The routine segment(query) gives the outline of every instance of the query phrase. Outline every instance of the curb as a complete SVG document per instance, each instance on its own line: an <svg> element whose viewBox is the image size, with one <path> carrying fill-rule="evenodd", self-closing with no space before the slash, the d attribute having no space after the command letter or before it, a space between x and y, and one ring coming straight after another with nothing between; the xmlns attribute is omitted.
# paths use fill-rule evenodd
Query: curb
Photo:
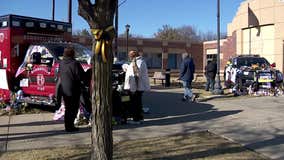
<svg viewBox="0 0 284 160"><path fill-rule="evenodd" d="M232 95L214 95L212 96L207 96L202 98L198 98L197 101L198 102L205 102L210 100L223 98L227 98L236 97Z"/></svg>

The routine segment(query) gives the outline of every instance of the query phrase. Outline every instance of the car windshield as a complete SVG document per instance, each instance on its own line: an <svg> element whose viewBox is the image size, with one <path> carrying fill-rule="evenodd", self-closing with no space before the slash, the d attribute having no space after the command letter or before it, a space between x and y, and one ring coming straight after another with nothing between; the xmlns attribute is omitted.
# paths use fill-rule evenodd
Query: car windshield
<svg viewBox="0 0 284 160"><path fill-rule="evenodd" d="M264 64L267 65L269 65L269 63L265 58L257 57L244 57L242 58L237 58L237 60L236 64L237 68L239 68L243 66L252 66L254 64L258 64L260 66Z"/></svg>
<svg viewBox="0 0 284 160"><path fill-rule="evenodd" d="M57 59L62 60L63 58L63 56L64 48L68 46L72 46L74 48L75 52L75 59L83 63L87 63L90 64L91 60L92 51L86 47L83 46L79 44L67 44L61 45L63 44L48 44L47 47L56 57Z"/></svg>

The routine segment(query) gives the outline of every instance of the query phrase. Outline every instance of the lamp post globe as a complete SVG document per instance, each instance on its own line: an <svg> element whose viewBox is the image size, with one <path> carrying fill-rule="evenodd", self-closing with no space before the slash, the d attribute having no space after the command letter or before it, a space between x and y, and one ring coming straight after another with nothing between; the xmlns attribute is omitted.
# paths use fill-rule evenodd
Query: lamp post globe
<svg viewBox="0 0 284 160"><path fill-rule="evenodd" d="M128 24L125 25L126 31L129 31L130 27L130 25Z"/></svg>

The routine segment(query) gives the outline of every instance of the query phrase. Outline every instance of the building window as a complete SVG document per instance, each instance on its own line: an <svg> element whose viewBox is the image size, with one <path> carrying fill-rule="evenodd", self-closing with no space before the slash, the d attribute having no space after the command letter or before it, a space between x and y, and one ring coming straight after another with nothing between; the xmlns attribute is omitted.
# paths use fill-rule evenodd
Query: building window
<svg viewBox="0 0 284 160"><path fill-rule="evenodd" d="M178 54L172 53L170 54L168 54L168 64L167 68L170 69L175 69L179 68L179 65L177 65L181 63L179 63L180 61L180 59L178 59L182 57Z"/></svg>
<svg viewBox="0 0 284 160"><path fill-rule="evenodd" d="M168 58L167 69L177 69L177 54L168 54Z"/></svg>
<svg viewBox="0 0 284 160"><path fill-rule="evenodd" d="M168 54L168 59L167 68L172 69L179 69L180 67L180 65L182 61L182 56L181 54L171 53L172 54Z"/></svg>
<svg viewBox="0 0 284 160"><path fill-rule="evenodd" d="M143 56L147 64L147 67L150 68L161 68L162 66L162 54L160 53L154 53L148 54L150 53L144 53Z"/></svg>
<svg viewBox="0 0 284 160"><path fill-rule="evenodd" d="M206 57L207 63L205 64L208 64L208 61L212 61L214 58L216 61L217 57L217 54L208 54Z"/></svg>
<svg viewBox="0 0 284 160"><path fill-rule="evenodd" d="M127 56L126 52L118 52L117 57L119 61L128 61L128 54Z"/></svg>

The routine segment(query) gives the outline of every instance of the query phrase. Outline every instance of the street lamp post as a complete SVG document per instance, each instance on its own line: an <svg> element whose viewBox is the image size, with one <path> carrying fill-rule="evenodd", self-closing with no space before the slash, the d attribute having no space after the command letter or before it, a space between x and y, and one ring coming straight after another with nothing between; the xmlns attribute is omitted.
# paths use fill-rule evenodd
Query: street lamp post
<svg viewBox="0 0 284 160"><path fill-rule="evenodd" d="M117 5L116 3L115 19L115 29L116 33L115 38L115 52L114 57L118 57L118 21L119 11L119 7L127 1L127 0L122 1L124 2L119 3L119 0L116 0Z"/></svg>
<svg viewBox="0 0 284 160"><path fill-rule="evenodd" d="M68 22L71 23L72 23L72 0L69 0L68 3Z"/></svg>
<svg viewBox="0 0 284 160"><path fill-rule="evenodd" d="M119 56L118 55L118 9L119 7L118 0L116 2L117 4L116 5L115 20L115 32L116 30L115 39L115 57Z"/></svg>
<svg viewBox="0 0 284 160"><path fill-rule="evenodd" d="M213 93L216 94L223 94L222 85L221 87L220 72L220 0L217 0L217 69L216 84L215 84Z"/></svg>
<svg viewBox="0 0 284 160"><path fill-rule="evenodd" d="M129 33L130 25L128 24L125 25L126 31L126 54L128 54L128 41Z"/></svg>
<svg viewBox="0 0 284 160"><path fill-rule="evenodd" d="M56 20L55 19L55 0L52 0L52 21Z"/></svg>

